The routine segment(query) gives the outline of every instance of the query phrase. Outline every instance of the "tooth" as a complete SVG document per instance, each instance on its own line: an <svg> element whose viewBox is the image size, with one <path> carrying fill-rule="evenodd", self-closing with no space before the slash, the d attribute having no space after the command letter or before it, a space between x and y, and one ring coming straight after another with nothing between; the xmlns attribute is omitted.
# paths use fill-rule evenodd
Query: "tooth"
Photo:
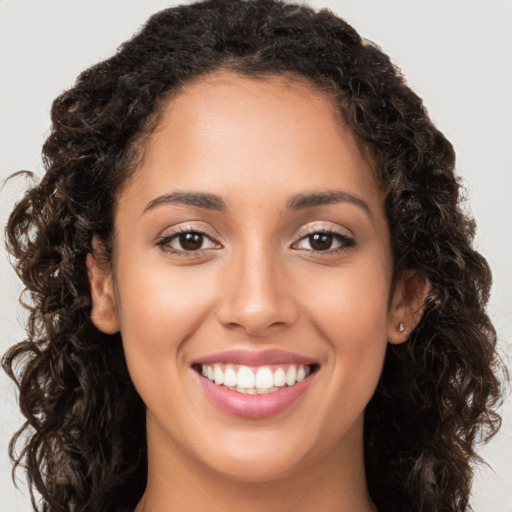
<svg viewBox="0 0 512 512"><path fill-rule="evenodd" d="M296 375L297 377L296 369L294 365L291 365L288 369L286 375L286 383L290 386L294 385L296 382Z"/></svg>
<svg viewBox="0 0 512 512"><path fill-rule="evenodd" d="M273 378L273 382L274 386L281 387L285 385L286 383L286 375L283 368L278 368L274 373Z"/></svg>
<svg viewBox="0 0 512 512"><path fill-rule="evenodd" d="M237 386L240 388L254 388L255 384L255 378L254 374L249 367L245 366L241 366L238 371L237 380Z"/></svg>
<svg viewBox="0 0 512 512"><path fill-rule="evenodd" d="M261 367L257 370L256 377L256 388L271 388L273 385L273 375L271 369L268 367Z"/></svg>
<svg viewBox="0 0 512 512"><path fill-rule="evenodd" d="M237 375L235 371L232 367L228 365L225 370L224 375L224 380L223 384L226 386L231 387L235 387L237 384Z"/></svg>
<svg viewBox="0 0 512 512"><path fill-rule="evenodd" d="M234 369L233 365L226 365L223 372L221 364L216 363L212 365L201 365L201 371L202 375L218 385L223 385L229 388L245 394L263 394L276 391L285 385L292 386L296 383L300 382L311 373L311 369L309 365L290 365L286 372L283 367L278 367L273 373L270 367L264 366L257 369L256 373L248 366L240 366L238 372Z"/></svg>
<svg viewBox="0 0 512 512"><path fill-rule="evenodd" d="M214 377L214 381L216 385L220 385L223 384L224 379L224 375L219 365L218 364L214 364L213 369Z"/></svg>

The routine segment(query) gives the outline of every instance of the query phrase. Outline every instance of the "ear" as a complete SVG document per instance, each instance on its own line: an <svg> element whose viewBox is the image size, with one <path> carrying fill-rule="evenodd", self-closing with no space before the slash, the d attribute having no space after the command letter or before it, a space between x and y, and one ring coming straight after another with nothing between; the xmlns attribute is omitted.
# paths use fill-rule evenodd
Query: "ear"
<svg viewBox="0 0 512 512"><path fill-rule="evenodd" d="M419 322L423 313L425 301L430 291L431 287L428 281L423 275L416 271L408 270L410 271L404 271L396 283L394 288L388 313L388 341L393 344L398 344L406 341L409 335Z"/></svg>
<svg viewBox="0 0 512 512"><path fill-rule="evenodd" d="M110 265L106 260L97 256L104 252L103 246L97 238L93 237L92 245L93 247L93 253L88 253L86 259L86 264L89 282L92 301L92 306L91 319L94 325L101 331L107 334L114 334L119 331L119 325L111 269Z"/></svg>

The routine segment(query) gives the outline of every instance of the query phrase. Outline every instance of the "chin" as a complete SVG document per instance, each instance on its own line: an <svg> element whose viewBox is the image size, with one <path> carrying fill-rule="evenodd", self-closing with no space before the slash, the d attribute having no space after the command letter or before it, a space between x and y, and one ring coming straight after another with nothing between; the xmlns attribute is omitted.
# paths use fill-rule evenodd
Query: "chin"
<svg viewBox="0 0 512 512"><path fill-rule="evenodd" d="M213 469L223 477L234 481L250 483L261 483L282 480L299 472L302 466L299 458L276 454L263 457L254 454L254 457L234 458L229 458L220 464L214 464Z"/></svg>
<svg viewBox="0 0 512 512"><path fill-rule="evenodd" d="M332 446L327 442L318 443L318 439L323 437L314 429L309 431L305 428L273 428L269 423L265 428L262 423L259 427L259 432L228 430L215 436L203 443L199 442L194 448L196 454L203 466L211 469L216 473L231 480L242 482L265 482L281 480L296 475L315 462L318 457L322 457L331 452ZM210 442L215 438L215 443Z"/></svg>

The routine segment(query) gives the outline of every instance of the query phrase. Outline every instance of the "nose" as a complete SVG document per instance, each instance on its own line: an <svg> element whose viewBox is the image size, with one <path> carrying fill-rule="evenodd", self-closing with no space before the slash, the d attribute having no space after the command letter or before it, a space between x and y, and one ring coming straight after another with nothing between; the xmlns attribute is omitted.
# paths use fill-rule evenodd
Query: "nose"
<svg viewBox="0 0 512 512"><path fill-rule="evenodd" d="M226 328L237 329L246 334L255 337L261 337L278 328L289 326L297 320L298 311L290 280L286 276L282 265L268 251L253 249L238 257L230 259L228 270L222 276L221 297L217 312L218 319Z"/></svg>

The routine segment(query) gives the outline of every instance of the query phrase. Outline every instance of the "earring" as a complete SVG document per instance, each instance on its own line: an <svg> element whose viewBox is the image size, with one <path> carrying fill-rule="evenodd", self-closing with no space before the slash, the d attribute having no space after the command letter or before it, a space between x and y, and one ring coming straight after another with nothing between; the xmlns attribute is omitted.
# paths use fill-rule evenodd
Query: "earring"
<svg viewBox="0 0 512 512"><path fill-rule="evenodd" d="M400 322L398 328L398 332L401 333L405 332L405 326L403 322Z"/></svg>

